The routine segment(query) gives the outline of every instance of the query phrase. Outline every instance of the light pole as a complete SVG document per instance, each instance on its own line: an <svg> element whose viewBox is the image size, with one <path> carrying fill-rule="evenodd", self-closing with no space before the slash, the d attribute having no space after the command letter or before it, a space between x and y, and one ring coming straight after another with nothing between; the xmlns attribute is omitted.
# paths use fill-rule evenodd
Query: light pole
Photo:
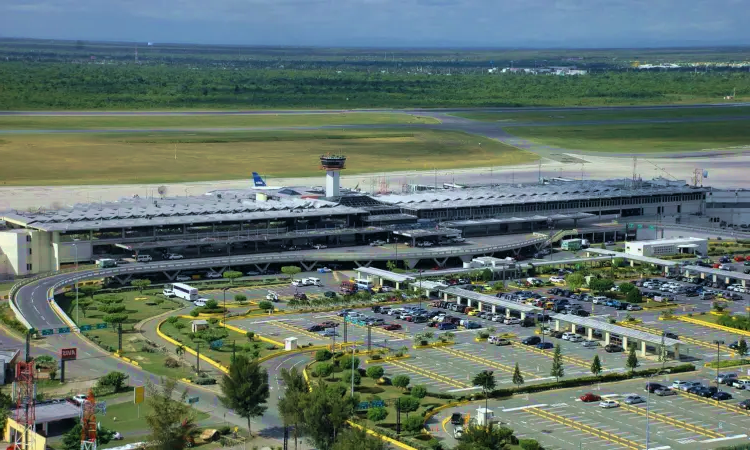
<svg viewBox="0 0 750 450"><path fill-rule="evenodd" d="M76 297L76 324L80 326L79 315L80 308L79 303L79 296L78 283L77 278L75 283ZM73 245L75 253L75 267L76 273L78 270L78 257L77 244L73 242L72 246Z"/></svg>
<svg viewBox="0 0 750 450"><path fill-rule="evenodd" d="M227 287L223 287L225 288L222 288L223 294L223 325L226 329L226 291L231 288Z"/></svg>
<svg viewBox="0 0 750 450"><path fill-rule="evenodd" d="M419 308L423 307L422 306L421 304L422 302L422 278L423 270L419 269L421 270L418 270L419 280L419 304Z"/></svg>
<svg viewBox="0 0 750 450"><path fill-rule="evenodd" d="M352 352L351 379L351 395L353 398L354 394L354 380L355 360L355 348L356 347L352 346Z"/></svg>
<svg viewBox="0 0 750 450"><path fill-rule="evenodd" d="M717 356L716 375L716 379L717 393L719 389L719 380L720 358L720 346L726 343L722 340L715 340L713 341L716 345L717 351Z"/></svg>

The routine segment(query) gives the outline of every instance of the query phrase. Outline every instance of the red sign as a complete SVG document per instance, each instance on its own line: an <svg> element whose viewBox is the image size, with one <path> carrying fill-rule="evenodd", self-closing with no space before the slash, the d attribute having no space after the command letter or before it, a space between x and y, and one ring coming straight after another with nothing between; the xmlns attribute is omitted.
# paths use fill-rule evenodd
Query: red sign
<svg viewBox="0 0 750 450"><path fill-rule="evenodd" d="M62 349L61 350L61 360L63 361L76 360L77 358L77 348L64 348Z"/></svg>

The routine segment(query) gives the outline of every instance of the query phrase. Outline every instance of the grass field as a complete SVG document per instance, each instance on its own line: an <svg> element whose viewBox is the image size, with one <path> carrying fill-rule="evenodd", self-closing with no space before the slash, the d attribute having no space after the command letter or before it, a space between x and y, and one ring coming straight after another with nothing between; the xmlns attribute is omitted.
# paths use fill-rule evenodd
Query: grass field
<svg viewBox="0 0 750 450"><path fill-rule="evenodd" d="M305 131L130 134L125 133L65 134L13 134L0 136L0 177L4 185L52 185L177 182L218 180L247 178L251 171L282 177L319 175L318 156L325 153L343 153L349 156L346 174L423 169L439 169L520 164L536 160L536 155L488 139L459 132L436 130L382 130Z"/></svg>
<svg viewBox="0 0 750 450"><path fill-rule="evenodd" d="M716 149L750 145L750 128L745 121L729 121L686 123L636 124L609 124L578 126L514 127L504 128L511 134L542 144L568 149L612 153L631 153L672 152Z"/></svg>
<svg viewBox="0 0 750 450"><path fill-rule="evenodd" d="M630 110L626 109L610 110L605 109L593 110L567 111L543 111L523 110L508 112L475 112L455 113L451 115L480 121L509 123L512 127L512 122L536 122L545 123L585 121L611 121L641 119L670 119L693 118L714 118L719 120L723 117L740 116L750 115L750 107L724 107L720 108L689 108L667 109L638 109Z"/></svg>
<svg viewBox="0 0 750 450"><path fill-rule="evenodd" d="M333 125L394 124L437 124L439 120L429 117L390 113L334 113L316 114L264 114L242 115L195 115L173 116L0 116L0 130L84 130L109 129L202 128L261 127L304 127Z"/></svg>

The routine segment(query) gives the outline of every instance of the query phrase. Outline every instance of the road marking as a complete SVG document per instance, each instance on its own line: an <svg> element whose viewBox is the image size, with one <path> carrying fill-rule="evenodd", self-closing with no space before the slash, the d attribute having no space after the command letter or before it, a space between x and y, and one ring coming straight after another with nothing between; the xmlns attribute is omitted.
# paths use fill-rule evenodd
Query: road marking
<svg viewBox="0 0 750 450"><path fill-rule="evenodd" d="M743 438L747 437L747 434L741 434L739 435L729 436L700 441L700 443L710 443L723 441L735 439Z"/></svg>
<svg viewBox="0 0 750 450"><path fill-rule="evenodd" d="M546 404L537 404L533 405L529 405L520 407L512 408L506 408L501 411L502 412L510 412L524 410L530 408L539 408L544 407L549 405Z"/></svg>
<svg viewBox="0 0 750 450"><path fill-rule="evenodd" d="M576 422L566 417L551 413L548 411L538 408L531 408L526 411L535 415L560 424L564 425L600 438L632 450L640 450L640 445L634 441L620 437L614 434L602 431L594 427L578 422Z"/></svg>
<svg viewBox="0 0 750 450"><path fill-rule="evenodd" d="M709 429L680 420L655 412L651 410L649 415L651 419L664 423L712 438L717 438L724 437L724 435ZM633 412L645 416L646 412L645 408L637 407L621 403L620 406L623 410Z"/></svg>

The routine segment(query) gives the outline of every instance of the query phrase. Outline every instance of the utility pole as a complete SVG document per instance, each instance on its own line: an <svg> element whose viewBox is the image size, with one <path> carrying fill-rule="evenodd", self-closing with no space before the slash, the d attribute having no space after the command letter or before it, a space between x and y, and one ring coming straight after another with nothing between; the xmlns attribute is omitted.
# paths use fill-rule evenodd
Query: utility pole
<svg viewBox="0 0 750 450"><path fill-rule="evenodd" d="M719 389L719 380L720 358L720 346L726 343L722 340L715 340L714 343L716 344L717 354L716 376L716 380L717 392Z"/></svg>

